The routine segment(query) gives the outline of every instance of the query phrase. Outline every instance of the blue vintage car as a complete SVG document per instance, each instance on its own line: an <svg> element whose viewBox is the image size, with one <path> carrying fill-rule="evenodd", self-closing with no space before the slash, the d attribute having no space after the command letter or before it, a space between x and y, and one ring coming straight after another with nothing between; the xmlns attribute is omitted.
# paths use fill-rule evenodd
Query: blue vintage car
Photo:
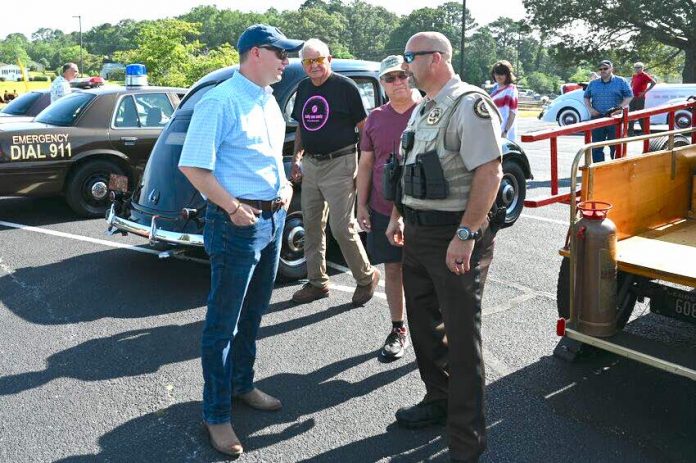
<svg viewBox="0 0 696 463"><path fill-rule="evenodd" d="M162 250L161 257L181 254L204 258L202 230L204 222L205 201L177 168L182 147L195 105L207 91L232 76L237 68L233 66L213 72L195 83L160 136L152 152L142 178L131 191L116 191L112 193L113 204L107 218L110 233L132 233L148 238L151 246ZM498 197L498 204L507 209L506 226L512 225L521 213L526 190L526 179L532 178L529 163L522 149L514 143L503 139L501 143L504 151L504 177ZM301 184L297 184L285 225L279 275L286 280L298 279L306 276L304 253L304 229L300 204ZM273 85L275 96L287 123L284 150L285 170L289 178L293 146L297 124L291 117L297 86L306 76L299 60L291 59L285 70L281 81ZM332 70L353 79L359 88L365 107L369 111L387 101L378 79L379 62L333 59Z"/></svg>

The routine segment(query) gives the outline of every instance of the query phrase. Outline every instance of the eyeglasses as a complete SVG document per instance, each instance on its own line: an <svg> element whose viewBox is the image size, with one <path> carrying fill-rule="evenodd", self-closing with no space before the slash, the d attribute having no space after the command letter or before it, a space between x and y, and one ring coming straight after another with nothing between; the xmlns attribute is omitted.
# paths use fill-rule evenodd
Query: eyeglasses
<svg viewBox="0 0 696 463"><path fill-rule="evenodd" d="M600 71L606 71L610 69L607 67L601 67L597 69Z"/></svg>
<svg viewBox="0 0 696 463"><path fill-rule="evenodd" d="M397 73L391 73L386 75L381 78L383 82L388 83L394 83L397 79L400 80L404 80L408 78L408 75L404 72L399 72Z"/></svg>
<svg viewBox="0 0 696 463"><path fill-rule="evenodd" d="M273 51L278 59L282 61L286 60L288 57L288 51L276 47L268 46L261 46L257 48L262 48L268 50Z"/></svg>
<svg viewBox="0 0 696 463"><path fill-rule="evenodd" d="M306 58L302 59L302 64L306 66L309 66L315 63L319 65L323 65L325 61L326 57L320 56L319 57L313 58Z"/></svg>
<svg viewBox="0 0 696 463"><path fill-rule="evenodd" d="M438 53L443 54L443 52L435 50L431 50L433 51L415 51L417 52L409 51L404 53L403 55L404 61L408 64L412 63L414 60L416 56L434 54L434 53Z"/></svg>

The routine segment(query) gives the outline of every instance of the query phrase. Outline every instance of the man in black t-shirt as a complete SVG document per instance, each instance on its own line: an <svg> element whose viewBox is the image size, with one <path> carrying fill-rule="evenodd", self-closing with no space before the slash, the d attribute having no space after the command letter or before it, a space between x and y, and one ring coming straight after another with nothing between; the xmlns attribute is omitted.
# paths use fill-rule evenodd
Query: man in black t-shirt
<svg viewBox="0 0 696 463"><path fill-rule="evenodd" d="M306 41L299 55L308 78L299 84L292 115L299 123L296 134L292 173L293 182L302 181L301 205L305 230L304 246L309 282L293 295L292 300L297 303L305 303L329 296L329 280L326 270L326 245L325 230L328 217L332 232L357 283L352 299L354 306L363 305L372 298L380 277L380 272L370 264L357 231L354 209L356 191L355 180L357 173L357 129L361 129L367 116L359 90L352 79L331 72L331 58L327 45L316 38Z"/></svg>

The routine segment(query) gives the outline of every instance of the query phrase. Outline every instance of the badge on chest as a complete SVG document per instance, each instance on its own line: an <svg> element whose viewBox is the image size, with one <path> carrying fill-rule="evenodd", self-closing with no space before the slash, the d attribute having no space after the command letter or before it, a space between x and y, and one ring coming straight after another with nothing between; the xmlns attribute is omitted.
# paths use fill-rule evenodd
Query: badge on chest
<svg viewBox="0 0 696 463"><path fill-rule="evenodd" d="M440 107L436 107L429 112L427 116L426 122L430 125L434 125L438 123L442 117L443 111Z"/></svg>

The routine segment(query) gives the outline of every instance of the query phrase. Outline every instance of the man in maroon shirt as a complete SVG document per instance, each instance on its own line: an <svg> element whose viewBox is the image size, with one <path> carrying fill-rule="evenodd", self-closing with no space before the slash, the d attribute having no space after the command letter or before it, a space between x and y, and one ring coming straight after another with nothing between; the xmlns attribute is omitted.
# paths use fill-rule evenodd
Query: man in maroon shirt
<svg viewBox="0 0 696 463"><path fill-rule="evenodd" d="M654 78L644 71L645 65L641 62L636 62L634 65L634 74L632 75L631 86L634 97L629 106L631 112L644 109L645 105L645 94L649 91L656 85L656 81ZM634 124L633 122L629 124L629 136L634 134ZM644 120L640 120L640 122L643 133L645 133L646 129Z"/></svg>
<svg viewBox="0 0 696 463"><path fill-rule="evenodd" d="M367 248L372 264L385 263L385 291L392 321L392 329L385 342L380 355L386 360L394 360L402 357L408 344L408 340L404 323L404 303L401 262L401 248L390 244L385 234L389 221L393 203L385 199L383 193L383 169L391 153L398 153L401 135L420 96L416 90L410 88L407 75L402 69L403 57L392 55L384 59L380 66L380 81L390 101L371 112L364 127L360 145L361 153L357 177L357 217L359 226L368 232Z"/></svg>

